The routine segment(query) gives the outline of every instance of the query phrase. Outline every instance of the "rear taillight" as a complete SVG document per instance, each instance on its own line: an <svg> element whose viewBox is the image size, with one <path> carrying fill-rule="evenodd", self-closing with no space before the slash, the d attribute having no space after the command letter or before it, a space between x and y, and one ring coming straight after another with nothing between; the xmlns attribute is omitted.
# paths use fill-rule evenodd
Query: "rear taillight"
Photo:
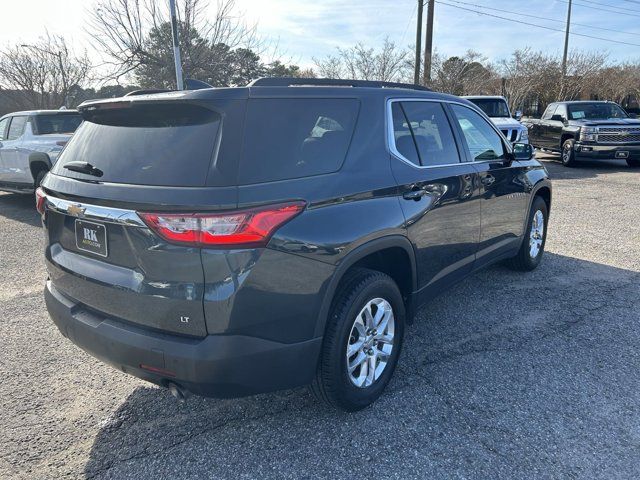
<svg viewBox="0 0 640 480"><path fill-rule="evenodd" d="M44 191L41 187L38 187L35 192L36 202L36 207L38 212L42 215L44 214L45 208L46 195Z"/></svg>
<svg viewBox="0 0 640 480"><path fill-rule="evenodd" d="M170 242L205 247L249 247L266 245L272 235L278 228L301 212L305 206L304 202L299 201L244 210L221 213L197 213L193 214L177 213L138 213L144 222L161 237Z"/></svg>

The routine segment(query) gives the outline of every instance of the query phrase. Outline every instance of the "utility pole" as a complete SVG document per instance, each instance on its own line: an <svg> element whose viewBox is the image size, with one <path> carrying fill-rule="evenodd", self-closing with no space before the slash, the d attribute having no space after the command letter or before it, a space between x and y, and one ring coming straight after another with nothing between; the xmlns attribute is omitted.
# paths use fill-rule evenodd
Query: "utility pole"
<svg viewBox="0 0 640 480"><path fill-rule="evenodd" d="M567 64L568 48L570 29L570 25L572 5L572 0L568 0L568 4L567 19L565 36L564 51L562 63L561 93L561 96L564 97L564 87L566 75ZM564 99L563 97L558 100Z"/></svg>
<svg viewBox="0 0 640 480"><path fill-rule="evenodd" d="M428 2L427 7L427 22L426 39L424 57L424 85L427 86L431 81L431 68L432 60L433 38L434 7L435 0L425 0Z"/></svg>
<svg viewBox="0 0 640 480"><path fill-rule="evenodd" d="M415 65L414 80L414 84L419 85L420 81L421 52L422 30L422 23L423 9L424 5L423 0L418 0L417 22L416 39Z"/></svg>
<svg viewBox="0 0 640 480"><path fill-rule="evenodd" d="M178 40L178 28L176 14L175 0L169 0L170 7L171 21L172 36L174 55L174 59L176 76L177 90L183 90L184 87L183 80L180 51Z"/></svg>

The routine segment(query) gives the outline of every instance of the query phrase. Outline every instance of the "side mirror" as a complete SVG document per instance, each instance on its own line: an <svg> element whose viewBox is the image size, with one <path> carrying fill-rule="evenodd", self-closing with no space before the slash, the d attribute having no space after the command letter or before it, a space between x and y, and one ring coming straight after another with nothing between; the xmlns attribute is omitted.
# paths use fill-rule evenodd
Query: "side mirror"
<svg viewBox="0 0 640 480"><path fill-rule="evenodd" d="M558 121L563 122L566 120L562 116L558 114L553 114L551 118L552 121Z"/></svg>
<svg viewBox="0 0 640 480"><path fill-rule="evenodd" d="M521 120L523 116L523 112L521 110L517 110L512 117L518 121L520 121Z"/></svg>
<svg viewBox="0 0 640 480"><path fill-rule="evenodd" d="M534 150L531 144L518 143L514 143L512 147L512 151L513 159L518 160L530 160L534 155Z"/></svg>
<svg viewBox="0 0 640 480"><path fill-rule="evenodd" d="M638 117L639 116L635 113L631 113L630 112L629 117L633 119L637 119Z"/></svg>

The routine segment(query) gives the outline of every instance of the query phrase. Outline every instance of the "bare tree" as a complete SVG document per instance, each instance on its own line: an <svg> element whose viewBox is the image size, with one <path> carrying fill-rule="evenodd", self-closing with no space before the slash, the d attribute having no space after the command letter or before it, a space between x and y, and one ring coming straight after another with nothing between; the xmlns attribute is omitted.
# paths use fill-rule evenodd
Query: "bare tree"
<svg viewBox="0 0 640 480"><path fill-rule="evenodd" d="M91 65L86 53L76 54L69 48L64 37L47 35L34 43L10 46L0 51L0 90L11 90L19 92L18 97L19 108L57 108L67 104L70 90L75 87L82 86L89 80Z"/></svg>
<svg viewBox="0 0 640 480"><path fill-rule="evenodd" d="M456 95L486 95L499 93L499 77L494 68L483 55L472 50L468 50L462 57L453 57L445 58L436 52L432 58L432 81L430 86L435 90Z"/></svg>
<svg viewBox="0 0 640 480"><path fill-rule="evenodd" d="M154 48L153 35L166 35L169 31L169 14L164 1L159 8L156 0L98 0L95 9L91 11L88 32L93 38L96 49L104 55L104 66L110 69L109 78L118 80L142 66L150 66L163 67L167 61ZM179 39L185 72L188 76L191 70L207 68L213 64L226 62L224 55L220 57L211 54L216 46L223 45L228 49L243 48L256 50L260 45L255 25L246 24L236 12L235 0L217 0L215 18L211 21L207 20L206 11L209 5L208 0L178 0L177 5L180 32Z"/></svg>
<svg viewBox="0 0 640 480"><path fill-rule="evenodd" d="M400 49L393 42L386 38L379 50L368 48L361 42L352 47L346 49L338 48L337 54L318 59L313 59L320 77L331 78L341 78L386 81L401 81L407 78L408 72L412 71L412 52L408 49Z"/></svg>

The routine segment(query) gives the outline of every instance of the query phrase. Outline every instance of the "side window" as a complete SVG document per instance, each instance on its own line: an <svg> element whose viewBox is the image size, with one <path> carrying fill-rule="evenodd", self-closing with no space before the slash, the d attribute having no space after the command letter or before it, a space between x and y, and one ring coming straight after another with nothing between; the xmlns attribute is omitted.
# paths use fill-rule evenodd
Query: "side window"
<svg viewBox="0 0 640 480"><path fill-rule="evenodd" d="M5 140L6 136L5 134L9 121L10 117L8 117L0 121L0 141Z"/></svg>
<svg viewBox="0 0 640 480"><path fill-rule="evenodd" d="M546 109L542 117L543 120L549 120L554 114L556 110L558 104L552 103Z"/></svg>
<svg viewBox="0 0 640 480"><path fill-rule="evenodd" d="M505 158L505 150L504 145L500 136L487 121L476 112L469 108L458 105L452 105L453 110L457 118L473 160L478 161L493 160L497 160Z"/></svg>
<svg viewBox="0 0 640 480"><path fill-rule="evenodd" d="M7 137L7 140L14 140L19 138L24 132L25 128L28 118L27 116L17 116L12 118Z"/></svg>
<svg viewBox="0 0 640 480"><path fill-rule="evenodd" d="M560 103L554 113L554 115L560 115L563 119L567 119L568 117L567 113L567 109L566 105L561 104Z"/></svg>
<svg viewBox="0 0 640 480"><path fill-rule="evenodd" d="M404 157L415 165L420 165L420 161L415 144L409 123L399 102L392 102L392 110L394 133L394 138L396 150Z"/></svg>
<svg viewBox="0 0 640 480"><path fill-rule="evenodd" d="M439 102L415 101L401 102L400 108L404 111L405 121L401 130L397 130L394 116L394 133L396 137L396 149L404 155L403 150L409 150L409 140L404 133L405 127L409 132L417 150L417 159L422 166L433 166L454 164L461 162L451 128L443 108ZM407 157L411 162L416 163L416 158Z"/></svg>

